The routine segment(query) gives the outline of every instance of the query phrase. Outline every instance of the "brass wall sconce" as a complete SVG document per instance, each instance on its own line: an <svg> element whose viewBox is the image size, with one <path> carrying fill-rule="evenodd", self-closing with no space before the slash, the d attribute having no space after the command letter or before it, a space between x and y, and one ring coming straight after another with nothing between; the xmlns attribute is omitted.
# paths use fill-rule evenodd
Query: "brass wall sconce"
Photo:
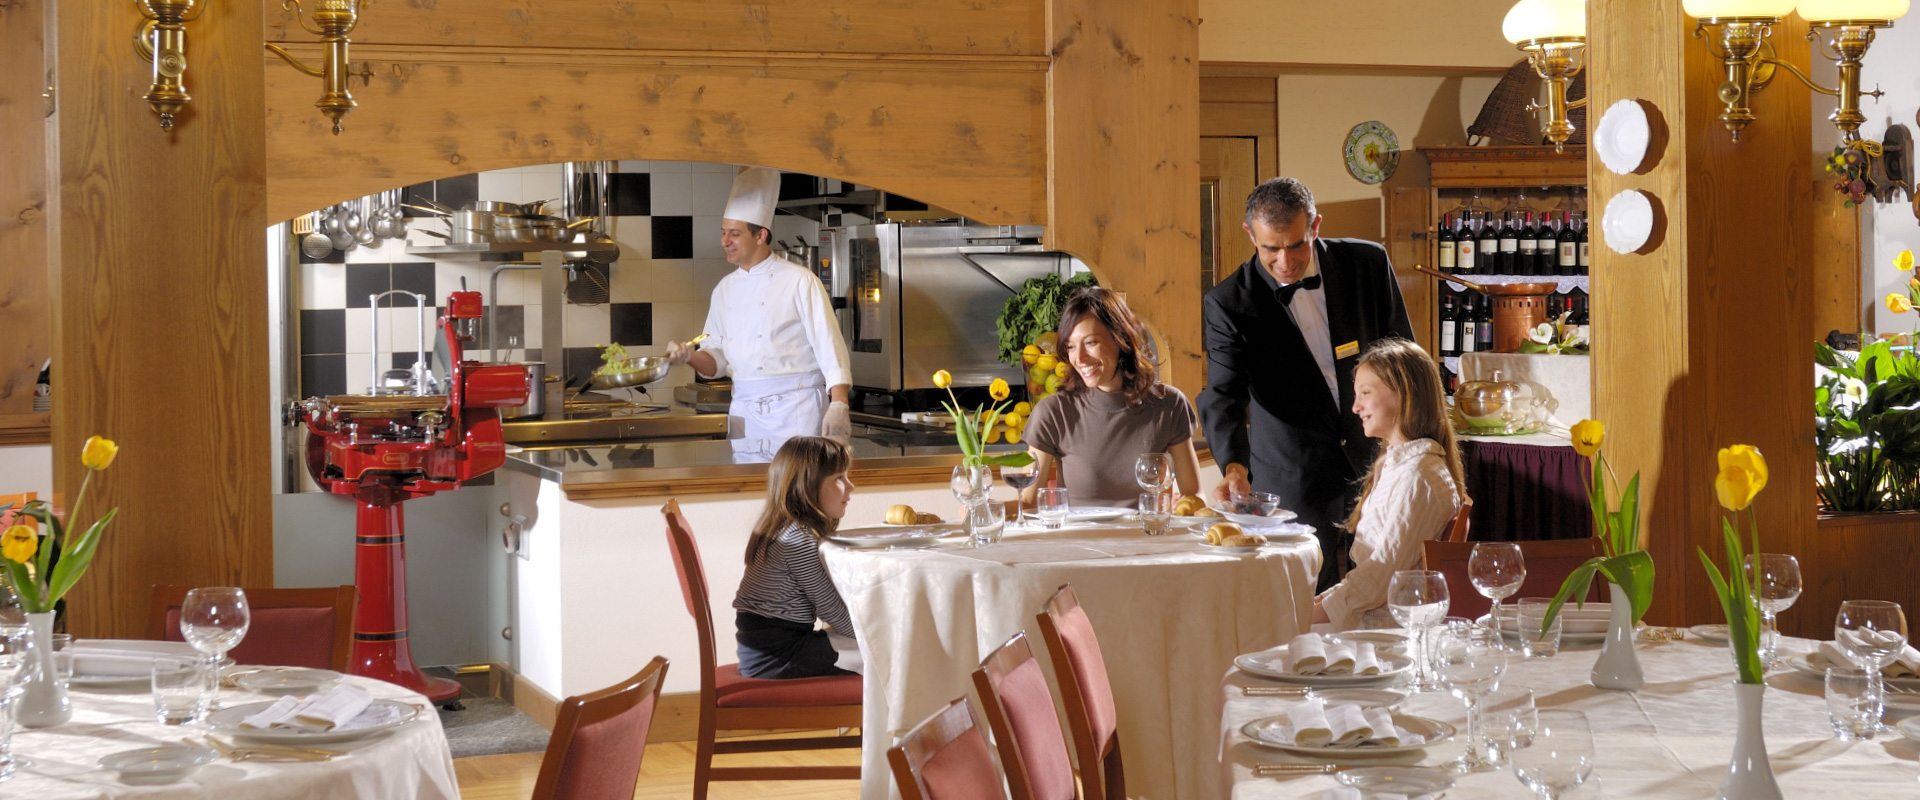
<svg viewBox="0 0 1920 800"><path fill-rule="evenodd" d="M1682 0L1686 13L1696 18L1695 34L1705 39L1707 27L1719 28L1718 49L1712 39L1707 39L1708 50L1724 63L1727 77L1718 94L1725 107L1719 118L1736 142L1742 130L1754 120L1750 98L1767 87L1781 67L1814 92L1838 98L1840 107L1830 116L1846 142L1860 141L1858 130L1865 119L1859 108L1861 96L1880 97L1880 91L1861 91L1861 62L1879 28L1888 27L1907 13L1911 0L1799 0L1798 11L1812 26L1807 38L1815 40L1823 29L1829 32L1824 55L1834 61L1839 70L1840 84L1837 88L1822 87L1792 64L1774 57L1770 40L1773 26L1796 8L1793 0Z"/></svg>
<svg viewBox="0 0 1920 800"><path fill-rule="evenodd" d="M205 11L207 3L196 0L136 0L135 4L145 19L136 32L136 51L152 64L152 79L148 92L142 97L159 116L162 130L172 130L176 115L192 99L185 89L183 77L187 67L185 23L197 20Z"/></svg>
<svg viewBox="0 0 1920 800"><path fill-rule="evenodd" d="M1503 22L1503 33L1508 40L1526 53L1531 66L1546 84L1548 101L1544 109L1549 113L1543 128L1544 137L1553 143L1556 152L1561 152L1574 131L1568 115L1569 110L1585 106L1588 99L1569 102L1567 96L1569 83L1583 68L1586 43L1585 0L1519 0L1509 11ZM1536 103L1530 103L1528 109L1536 113L1543 108Z"/></svg>
<svg viewBox="0 0 1920 800"><path fill-rule="evenodd" d="M302 73L323 79L323 95L314 105L332 122L332 131L336 136L342 132L341 118L358 105L349 92L350 65L348 54L350 42L348 37L357 25L360 8L366 0L318 0L312 12L313 21L310 25L302 14L300 0L284 0L282 8L293 13L305 30L320 37L325 50L325 63L319 68L308 66L279 45L268 43L264 46ZM364 69L360 75L365 81L371 78L371 70Z"/></svg>

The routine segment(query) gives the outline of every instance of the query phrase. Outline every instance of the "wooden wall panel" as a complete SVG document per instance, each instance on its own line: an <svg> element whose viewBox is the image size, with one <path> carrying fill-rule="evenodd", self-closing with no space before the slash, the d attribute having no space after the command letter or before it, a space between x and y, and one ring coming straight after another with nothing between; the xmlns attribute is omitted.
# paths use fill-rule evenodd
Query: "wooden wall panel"
<svg viewBox="0 0 1920 800"><path fill-rule="evenodd" d="M0 4L0 73L15 77L0 86L0 175L8 176L0 182L0 266L0 350L0 444L46 441L49 431L47 414L32 414L32 395L40 368L52 348L46 262L45 102L41 96L45 71L42 32L47 0L17 0Z"/></svg>
<svg viewBox="0 0 1920 800"><path fill-rule="evenodd" d="M1814 295L1811 335L1815 341L1822 341L1830 331L1853 333L1863 330L1863 323L1871 319L1868 305L1862 298L1863 275L1860 207L1843 207L1843 198L1831 189L1831 181L1821 173L1813 176L1811 193L1816 211L1813 228L1812 284Z"/></svg>
<svg viewBox="0 0 1920 800"><path fill-rule="evenodd" d="M1199 262L1197 0L1152 3L1105 3L1094 0L1049 0L1047 22L1053 63L1047 79L1048 246L1073 253L1092 266L1103 284L1121 291L1164 343L1162 378L1195 398L1203 386L1199 286L1193 278Z"/></svg>
<svg viewBox="0 0 1920 800"><path fill-rule="evenodd" d="M55 353L59 367L53 431L56 494L70 499L82 476L78 456L83 439L97 433L119 441L120 457L88 493L86 518L115 505L121 511L87 575L69 597L70 626L79 636L143 636L148 595L153 584L270 586L272 533L269 462L273 421L267 383L263 98L259 56L260 4L213 3L189 29L190 66L185 81L194 101L171 133L161 130L155 114L141 101L152 67L139 61L129 40L139 18L131 3L49 3L58 105L49 142L55 192L51 206Z"/></svg>

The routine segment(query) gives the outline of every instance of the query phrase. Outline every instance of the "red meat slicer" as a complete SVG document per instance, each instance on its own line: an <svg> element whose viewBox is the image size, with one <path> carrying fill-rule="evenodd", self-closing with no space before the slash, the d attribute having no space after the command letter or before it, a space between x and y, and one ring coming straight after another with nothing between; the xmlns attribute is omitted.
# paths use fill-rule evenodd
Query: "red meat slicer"
<svg viewBox="0 0 1920 800"><path fill-rule="evenodd" d="M452 292L437 326L447 351L448 376L444 386L439 386L428 362L426 316L429 309L426 296L396 289L372 297L370 305L378 313L384 296L406 295L418 304L421 321L420 346L411 370L375 371L376 383L367 395L343 395L297 401L289 407L286 423L307 425L306 464L313 479L330 493L351 496L357 501L355 576L359 599L354 618L350 673L393 682L424 694L436 703L456 699L460 688L454 681L424 675L414 663L409 647L403 501L454 489L503 465L506 450L498 409L525 404L530 393L529 375L525 367L463 360L463 344L469 343L485 306L478 292ZM379 342L376 312L374 342Z"/></svg>

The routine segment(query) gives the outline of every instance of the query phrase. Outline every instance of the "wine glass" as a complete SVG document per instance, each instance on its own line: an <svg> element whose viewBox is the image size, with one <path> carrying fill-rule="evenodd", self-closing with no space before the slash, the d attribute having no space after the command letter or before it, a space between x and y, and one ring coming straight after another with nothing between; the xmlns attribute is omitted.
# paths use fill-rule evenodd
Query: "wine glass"
<svg viewBox="0 0 1920 800"><path fill-rule="evenodd" d="M1795 557L1783 554L1758 553L1750 556L1746 566L1757 588L1756 599L1763 616L1761 651L1762 663L1770 670L1775 664L1779 637L1776 618L1778 613L1787 610L1796 602L1802 591L1802 580L1799 565Z"/></svg>
<svg viewBox="0 0 1920 800"><path fill-rule="evenodd" d="M206 656L210 665L216 668L225 657L225 653L240 642L246 634L250 623L250 616L246 596L241 589L233 587L203 587L188 591L181 608L179 622L183 638L195 649Z"/></svg>
<svg viewBox="0 0 1920 800"><path fill-rule="evenodd" d="M1849 600L1842 603L1836 618L1835 640L1852 661L1867 673L1868 691L1875 708L1884 708L1884 684L1881 668L1900 653L1907 643L1907 628L1903 611L1897 603L1874 600ZM1891 730L1876 719L1880 732Z"/></svg>
<svg viewBox="0 0 1920 800"><path fill-rule="evenodd" d="M1507 665L1505 652L1501 648L1497 630L1461 619L1452 621L1435 629L1431 645L1434 653L1432 659L1438 681L1465 704L1467 712L1467 749L1462 757L1448 765L1453 772L1465 773L1491 770L1494 766L1483 745L1484 735L1479 700L1497 687Z"/></svg>
<svg viewBox="0 0 1920 800"><path fill-rule="evenodd" d="M1148 453L1137 456L1134 468L1135 479L1141 490L1153 494L1157 498L1166 492L1173 480L1171 455L1163 453Z"/></svg>
<svg viewBox="0 0 1920 800"><path fill-rule="evenodd" d="M1413 688L1417 690L1431 690L1434 686L1428 662L1427 632L1432 625L1444 618L1449 606L1449 594L1444 575L1434 570L1402 570L1394 573L1389 581L1388 606L1395 620L1410 631L1411 654L1414 660Z"/></svg>
<svg viewBox="0 0 1920 800"><path fill-rule="evenodd" d="M1003 481L1015 490L1016 498L1016 513L1009 523L1016 526L1020 525L1024 516L1023 511L1024 491L1035 482L1037 475L1032 464L1024 466L1002 466L1000 474Z"/></svg>
<svg viewBox="0 0 1920 800"><path fill-rule="evenodd" d="M1530 731L1515 730L1511 757L1516 777L1540 798L1556 800L1565 792L1586 782L1592 773L1594 754L1593 736L1586 716L1579 711L1541 710L1534 717L1534 728Z"/></svg>
<svg viewBox="0 0 1920 800"><path fill-rule="evenodd" d="M16 702L33 667L30 647L32 632L27 627L0 627L0 781L4 781L14 773L17 763L11 751L11 738L14 727Z"/></svg>
<svg viewBox="0 0 1920 800"><path fill-rule="evenodd" d="M1470 580L1477 592L1491 600L1490 619L1497 646L1504 646L1500 639L1502 623L1501 616L1502 601L1519 590L1527 574L1523 554L1517 542L1479 542L1472 547L1468 567Z"/></svg>

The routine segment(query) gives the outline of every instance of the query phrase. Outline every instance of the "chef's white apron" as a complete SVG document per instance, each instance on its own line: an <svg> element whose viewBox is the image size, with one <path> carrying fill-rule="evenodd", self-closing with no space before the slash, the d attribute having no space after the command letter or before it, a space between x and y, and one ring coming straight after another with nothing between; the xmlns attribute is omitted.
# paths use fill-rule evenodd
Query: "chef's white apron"
<svg viewBox="0 0 1920 800"><path fill-rule="evenodd" d="M728 421L728 434L737 462L768 462L789 437L819 435L827 404L824 377L819 371L759 379L745 380L735 377Z"/></svg>

